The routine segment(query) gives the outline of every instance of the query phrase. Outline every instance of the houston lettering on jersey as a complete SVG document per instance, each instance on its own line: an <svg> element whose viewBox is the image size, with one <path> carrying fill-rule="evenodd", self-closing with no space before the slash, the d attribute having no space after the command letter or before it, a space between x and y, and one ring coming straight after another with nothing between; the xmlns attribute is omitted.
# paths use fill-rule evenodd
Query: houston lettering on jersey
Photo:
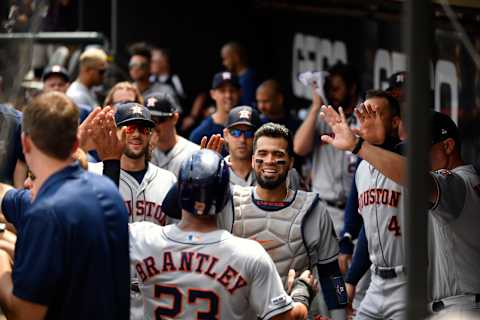
<svg viewBox="0 0 480 320"><path fill-rule="evenodd" d="M135 206L132 206L132 202L133 201L129 200L124 202L128 210L130 216L132 216L132 212L134 212L136 216L144 216L150 218L155 219L159 225L165 225L165 215L162 209L161 205L154 202L146 201L142 200L136 201Z"/></svg>
<svg viewBox="0 0 480 320"><path fill-rule="evenodd" d="M377 188L373 188L365 191L366 192L361 193L358 199L359 205L359 212L365 207L371 205L383 205L391 207L398 207L400 199L401 192L396 191L387 189Z"/></svg>
<svg viewBox="0 0 480 320"><path fill-rule="evenodd" d="M220 268L216 265L220 259L212 255L196 252L192 252L186 251L178 252L164 251L159 264L155 257L150 256L137 263L135 267L143 283L150 278L162 273L169 272L186 272L202 274L218 282L232 295L239 289L247 285L245 278L236 270L230 265Z"/></svg>

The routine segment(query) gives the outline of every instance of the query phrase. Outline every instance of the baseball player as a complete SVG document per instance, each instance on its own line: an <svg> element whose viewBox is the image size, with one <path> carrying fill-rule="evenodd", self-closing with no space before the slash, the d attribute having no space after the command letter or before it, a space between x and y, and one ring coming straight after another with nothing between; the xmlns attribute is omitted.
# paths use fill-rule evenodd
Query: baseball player
<svg viewBox="0 0 480 320"><path fill-rule="evenodd" d="M97 151L105 161L98 163L89 163L89 170L100 174L105 173L104 170L113 171L119 172L119 189L129 213L129 222L140 221L149 221L163 226L166 222L166 217L162 208L162 203L167 192L176 181L176 177L171 172L157 167L147 161L151 130L156 125L151 119L150 111L142 105L135 103L125 103L116 105L115 122L117 127L124 136L126 143L121 157L106 158L102 156L103 150L97 147ZM131 310L131 319L143 319L143 306L137 280L132 272L132 285L130 306Z"/></svg>
<svg viewBox="0 0 480 320"><path fill-rule="evenodd" d="M272 258L282 279L285 284L289 269L302 270L309 268L316 268L324 299L333 319L345 319L346 294L343 279L340 273L337 260L338 244L332 222L324 205L320 203L317 194L288 188L286 180L288 172L293 167L293 147L291 135L287 128L277 124L269 123L262 126L256 131L253 144L254 152L252 160L252 164L257 180L256 187L244 187L236 186L233 190L233 207L234 213L228 212L232 207L227 206L227 211L219 217L219 224L237 236L253 239L262 244Z"/></svg>
<svg viewBox="0 0 480 320"><path fill-rule="evenodd" d="M404 213L403 208L403 187L385 176L367 161L362 161L357 170L355 179L358 192L358 211L363 217L364 225L372 267L371 283L357 313L357 319L400 319L404 316L406 308L406 277L404 269L405 262L403 232ZM363 108L355 111L360 121L360 132L367 140L372 141L371 136L380 131L379 135L385 137L387 132L395 131L392 127L398 128L399 118L399 106L398 101L389 95L373 92L364 103ZM379 117L371 117L369 112L372 108ZM358 148L351 148L352 153L358 153ZM352 287L348 292L354 292ZM351 280L347 276L347 281Z"/></svg>
<svg viewBox="0 0 480 320"><path fill-rule="evenodd" d="M147 161L147 156L151 131L155 124L151 119L151 115L147 108L137 103L127 103L117 105L117 109L115 113L115 121L118 128L125 127L126 139L126 145L123 154L117 164L121 167L119 188L129 212L130 222L139 221L149 221L159 224L165 224L165 216L162 210L161 205L166 194L170 188L176 181L176 177L170 172L160 168ZM103 161L98 163L89 163L89 170L99 174L103 173L104 165Z"/></svg>
<svg viewBox="0 0 480 320"><path fill-rule="evenodd" d="M231 186L235 185L246 186L252 186L256 185L256 176L252 166L253 144L253 139L255 132L262 124L259 113L250 106L240 106L233 108L229 113L226 128L222 131L229 154L225 159L229 165ZM288 171L287 182L289 188L295 190L300 188L301 180L300 176L294 167Z"/></svg>
<svg viewBox="0 0 480 320"><path fill-rule="evenodd" d="M324 134L332 134L330 128L319 116L320 109L323 103L314 86L312 90L312 105L308 116L296 132L294 140L294 151L300 156L306 156L312 153L312 191L318 193L320 198L326 203L328 211L332 218L337 235L339 235L343 227L345 206L355 172L357 157L348 151L338 150L321 142L320 136ZM356 119L353 112L358 100L358 87L353 70L347 65L338 64L329 69L329 76L326 83L326 91L328 99L334 108L343 107L348 115L348 122L352 127L356 127Z"/></svg>
<svg viewBox="0 0 480 320"><path fill-rule="evenodd" d="M152 119L156 125L154 129L154 133L155 137L153 143L152 157L151 162L161 168L170 171L177 177L182 163L186 159L194 152L201 148L196 144L191 142L177 134L176 127L179 117L179 107L172 97L166 94L153 94L146 97L144 105L151 111Z"/></svg>
<svg viewBox="0 0 480 320"><path fill-rule="evenodd" d="M444 114L432 112L432 132L431 161L432 165L431 184L430 238L433 248L429 248L429 280L431 291L431 312L448 311L452 309L478 309L480 282L476 274L480 260L480 236L476 230L478 218L476 213L480 204L480 179L473 166L464 164L460 155L460 145L458 129L452 120ZM405 175L405 161L402 156L371 145L354 136L352 132L347 128L345 118L342 113L338 115L333 109L324 107L322 111L324 117L335 132L335 138L321 137L324 141L344 150L349 149L355 151L374 168L396 183L403 184ZM391 222L386 226L390 232L401 233L401 223ZM375 193L370 197L365 197L364 202L369 203L371 199L376 200Z"/></svg>
<svg viewBox="0 0 480 320"><path fill-rule="evenodd" d="M286 294L272 261L263 248L255 241L235 237L226 231L217 229L216 218L230 198L229 183L229 173L227 165L220 155L210 150L201 150L196 152L185 162L180 171L178 185L182 218L179 224L164 227L145 222L130 224L130 259L142 284L141 288L144 295L145 319L306 319L310 295L309 288L313 280L309 271L303 274L301 279L294 284L291 297Z"/></svg>

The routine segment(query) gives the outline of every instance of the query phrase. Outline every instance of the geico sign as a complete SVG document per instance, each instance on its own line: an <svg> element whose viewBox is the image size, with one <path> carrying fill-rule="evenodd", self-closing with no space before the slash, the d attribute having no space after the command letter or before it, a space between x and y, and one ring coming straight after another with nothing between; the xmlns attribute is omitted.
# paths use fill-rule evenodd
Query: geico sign
<svg viewBox="0 0 480 320"><path fill-rule="evenodd" d="M293 41L292 82L292 90L295 96L300 98L311 99L311 91L300 83L297 76L302 72L312 70L323 70L339 61L344 62L348 62L347 52L345 43L341 41L334 41L300 33L296 33ZM445 108L450 108L450 115L456 123L458 120L458 108L459 104L458 89L458 80L457 71L453 62L445 60L437 60L435 64L431 63L431 77L432 81L431 85L435 90L435 110L440 110L441 105ZM380 88L385 89L388 84L386 79L392 74L399 71L406 70L406 59L403 53L396 52L383 49L377 49L375 55L373 69L373 73L374 77L373 82L376 89ZM448 93L449 101L441 101L440 97L441 89Z"/></svg>

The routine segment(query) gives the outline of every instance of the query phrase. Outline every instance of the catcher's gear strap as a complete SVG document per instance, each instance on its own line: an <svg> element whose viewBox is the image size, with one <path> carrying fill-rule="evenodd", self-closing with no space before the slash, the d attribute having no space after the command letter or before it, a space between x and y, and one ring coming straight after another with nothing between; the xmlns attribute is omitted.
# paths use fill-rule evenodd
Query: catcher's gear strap
<svg viewBox="0 0 480 320"><path fill-rule="evenodd" d="M338 263L335 259L335 261L325 264L317 265L318 272L321 286L325 301L329 310L334 309L339 309L344 308L348 302L348 298L344 281L339 269Z"/></svg>

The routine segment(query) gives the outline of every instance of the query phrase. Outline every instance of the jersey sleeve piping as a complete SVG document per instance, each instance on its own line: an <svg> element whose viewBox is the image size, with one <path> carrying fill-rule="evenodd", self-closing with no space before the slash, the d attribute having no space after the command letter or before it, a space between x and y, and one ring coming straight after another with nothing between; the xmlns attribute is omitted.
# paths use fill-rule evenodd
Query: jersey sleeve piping
<svg viewBox="0 0 480 320"><path fill-rule="evenodd" d="M270 319L276 315L280 314L293 308L293 301L284 306L279 307L275 309L271 310L263 316L258 318L262 320L265 319L265 320Z"/></svg>

